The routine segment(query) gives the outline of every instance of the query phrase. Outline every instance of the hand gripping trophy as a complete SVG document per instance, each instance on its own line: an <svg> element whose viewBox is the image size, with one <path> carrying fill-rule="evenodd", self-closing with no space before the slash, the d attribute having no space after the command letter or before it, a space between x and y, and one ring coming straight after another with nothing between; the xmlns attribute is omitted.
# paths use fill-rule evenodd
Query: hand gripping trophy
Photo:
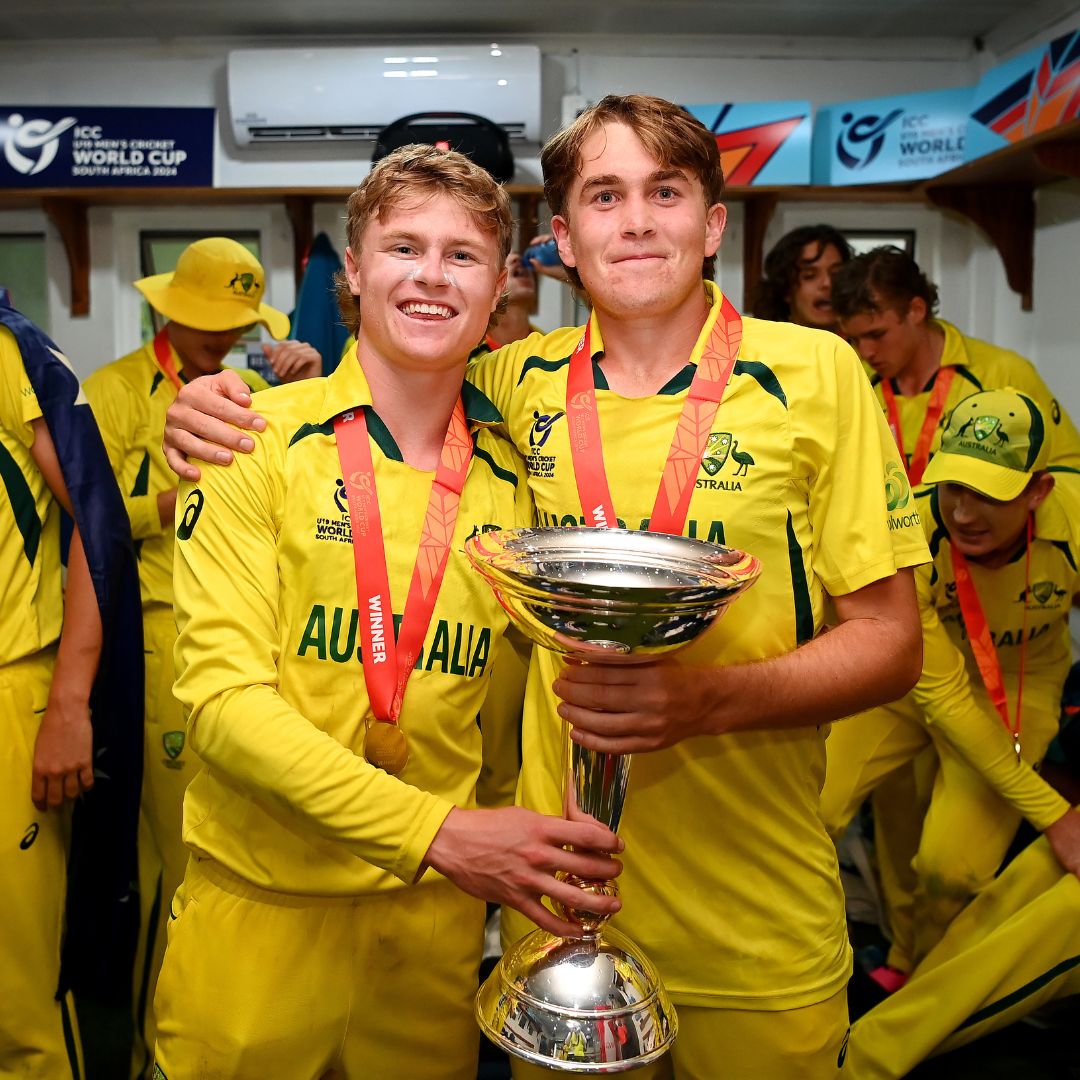
<svg viewBox="0 0 1080 1080"><path fill-rule="evenodd" d="M661 655L684 646L704 632L759 575L760 565L753 555L676 535L595 528L508 529L474 536L466 543L466 552L519 629L538 645L592 664ZM668 1051L678 1031L675 1012L653 964L634 943L588 909L589 894L615 892L615 882L575 881L583 890L581 907L559 913L583 926L583 939L561 939L537 928L509 949L477 995L477 1017L486 1035L512 1055L555 1070L579 1073L615 1073L651 1063ZM619 827L632 758L585 749L567 739L566 812L590 814L615 832Z"/></svg>

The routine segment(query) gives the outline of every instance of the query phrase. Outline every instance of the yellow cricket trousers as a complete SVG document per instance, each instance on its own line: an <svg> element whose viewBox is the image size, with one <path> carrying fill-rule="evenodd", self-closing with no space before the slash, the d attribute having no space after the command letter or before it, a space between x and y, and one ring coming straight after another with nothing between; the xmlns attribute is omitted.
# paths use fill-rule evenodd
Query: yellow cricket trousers
<svg viewBox="0 0 1080 1080"><path fill-rule="evenodd" d="M189 854L181 839L183 795L187 785L202 765L187 746L182 708L173 693L176 631L172 609L156 604L143 611L145 666L144 776L141 795L138 845L139 863L140 932L133 974L134 1033L131 1076L135 1080L149 1076L155 1037L153 1004L156 982L164 954L170 900L183 878Z"/></svg>
<svg viewBox="0 0 1080 1080"><path fill-rule="evenodd" d="M443 880L357 898L300 897L272 893L247 884L211 862L193 859L174 899L168 946L158 982L156 1068L166 1080L368 1080L404 1076L414 1080L475 1080L480 1035L473 1015L486 905Z"/></svg>
<svg viewBox="0 0 1080 1080"><path fill-rule="evenodd" d="M1027 849L955 919L938 945L928 955L905 986L857 1021L851 1032L847 1065L848 1080L898 1080L930 1055L949 1051L1011 1024L1053 998L1080 993L1080 881L1062 869L1044 837Z"/></svg>
<svg viewBox="0 0 1080 1080"><path fill-rule="evenodd" d="M82 1077L82 1064L76 1020L70 995L56 1001L66 886L66 810L39 812L31 801L32 766L37 732L46 707L56 651L52 648L0 667L0 720L5 730L0 753L0 957L0 1076L53 1080Z"/></svg>
<svg viewBox="0 0 1080 1080"><path fill-rule="evenodd" d="M913 967L938 942L950 923L974 895L993 880L1021 818L940 736L923 723L921 710L908 698L833 725L826 745L827 772L821 798L821 815L830 834L838 836L866 797L884 779L915 758L927 745L934 744L940 762L913 867L917 878L910 949ZM1039 762L1058 728L1057 713L1038 706L1033 694L1024 701L1024 755L1026 761ZM897 941L894 954L905 952Z"/></svg>

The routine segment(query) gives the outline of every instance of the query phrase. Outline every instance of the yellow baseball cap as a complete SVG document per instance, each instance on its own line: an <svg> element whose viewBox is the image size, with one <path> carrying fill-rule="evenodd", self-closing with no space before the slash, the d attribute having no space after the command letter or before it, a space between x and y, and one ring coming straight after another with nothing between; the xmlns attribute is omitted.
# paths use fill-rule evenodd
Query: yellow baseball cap
<svg viewBox="0 0 1080 1080"><path fill-rule="evenodd" d="M941 446L931 459L923 475L923 483L957 483L1000 501L1012 500L1022 494L1032 474L1048 466L1049 446L1044 418L1037 404L1029 396L1010 388L975 393L961 400L954 409L942 437Z"/></svg>
<svg viewBox="0 0 1080 1080"><path fill-rule="evenodd" d="M229 238L211 237L194 242L181 253L174 271L142 278L134 283L153 308L168 319L198 330L213 332L232 330L258 323L265 326L273 338L280 340L288 336L290 327L288 315L261 302L265 287L265 275L261 264L244 246Z"/></svg>

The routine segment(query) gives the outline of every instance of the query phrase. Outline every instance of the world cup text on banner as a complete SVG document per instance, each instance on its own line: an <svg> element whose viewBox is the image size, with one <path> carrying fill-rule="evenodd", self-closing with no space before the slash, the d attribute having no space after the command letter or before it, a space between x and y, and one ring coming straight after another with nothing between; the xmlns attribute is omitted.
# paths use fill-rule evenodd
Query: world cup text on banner
<svg viewBox="0 0 1080 1080"><path fill-rule="evenodd" d="M725 183L736 186L807 184L810 178L811 104L806 101L781 101L764 103L684 105L683 107L715 133L722 160Z"/></svg>
<svg viewBox="0 0 1080 1080"><path fill-rule="evenodd" d="M1080 30L1059 37L987 72L975 88L965 160L972 160L1028 137L1076 119L1080 116Z"/></svg>
<svg viewBox="0 0 1080 1080"><path fill-rule="evenodd" d="M969 87L839 103L821 108L816 116L813 139L813 183L825 185L863 184L914 181L931 177L962 164L973 88Z"/></svg>
<svg viewBox="0 0 1080 1080"><path fill-rule="evenodd" d="M58 188L97 186L117 187L158 186L211 186L213 182L214 108L139 108L63 106L0 105L0 188L31 187Z"/></svg>

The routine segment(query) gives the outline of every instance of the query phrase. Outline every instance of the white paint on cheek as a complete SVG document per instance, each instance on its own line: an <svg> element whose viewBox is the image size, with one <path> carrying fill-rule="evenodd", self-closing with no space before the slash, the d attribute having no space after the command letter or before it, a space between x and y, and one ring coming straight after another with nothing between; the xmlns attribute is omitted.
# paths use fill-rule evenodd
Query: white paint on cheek
<svg viewBox="0 0 1080 1080"><path fill-rule="evenodd" d="M458 284L454 275L447 270L444 270L444 280L446 284L454 288L458 288Z"/></svg>

